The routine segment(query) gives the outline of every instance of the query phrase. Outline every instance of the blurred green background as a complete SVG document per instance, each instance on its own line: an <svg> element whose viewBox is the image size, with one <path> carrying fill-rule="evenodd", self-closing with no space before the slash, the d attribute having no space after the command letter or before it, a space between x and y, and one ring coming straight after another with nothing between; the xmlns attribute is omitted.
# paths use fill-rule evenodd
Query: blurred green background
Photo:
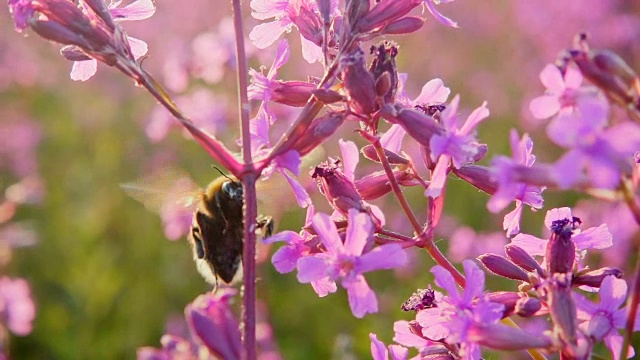
<svg viewBox="0 0 640 360"><path fill-rule="evenodd" d="M146 137L144 127L154 107L154 100L117 71L100 65L98 75L84 84L67 79L71 65L58 55L58 48L31 34L26 38L14 32L6 10L0 14L0 75L0 113L17 112L39 123L44 136L37 149L39 169L46 190L42 204L21 207L14 221L30 221L40 237L36 246L16 249L11 263L0 271L29 280L38 309L33 332L28 337L11 337L10 352L14 359L134 359L136 348L147 345L158 346L168 320L180 317L186 305L209 288L196 271L185 240L166 241L159 218L123 193L117 185L145 176L168 162L184 169L202 186L217 175L204 151L174 128L167 138L155 144ZM550 0L538 2L496 0L473 3L459 1L439 8L460 24L461 29L449 29L430 18L421 32L396 40L400 43L399 70L410 74L409 93L413 99L427 80L440 76L453 93L462 93L462 103L467 112L487 100L493 116L480 127L479 138L491 146L485 165L493 155L508 153L507 132L513 126L530 132L536 142L535 151L541 161L554 161L561 152L544 140L544 129L527 121L527 102L543 91L536 74L564 48L578 31L589 30L598 46L609 47L623 55L636 69L640 69L638 42L640 10L631 2L567 1L564 7ZM309 286L298 284L294 274L278 275L268 261L260 266L259 298L264 301L284 359L369 358L370 331L387 343L391 343L393 321L412 317L400 311L400 306L414 290L431 282L430 268L435 264L424 253L412 254L410 270L377 272L366 276L379 298L380 313L357 320L351 315L344 290L319 299ZM145 23L126 25L132 35L148 40L151 51L144 67L166 83L168 66L191 53L191 39L205 31L222 32L217 23L228 13L213 1L173 2L157 0L157 14ZM445 212L454 224L461 223L479 232L500 231L503 214L492 215L485 209L488 197L462 181L451 179ZM206 87L227 103L227 131L216 134L230 147L235 146L236 133L233 69L227 64L223 78L214 84L197 78L183 92ZM304 211L291 206L283 209L276 195L261 204L263 213L279 213L277 230L298 230L304 219ZM286 79L305 79L307 75L319 76L319 68L305 65L299 55L299 41L295 33L289 36L293 49L291 61L279 74ZM577 203L578 194L546 192L545 209ZM533 213L526 209L522 230L540 236L544 211ZM424 219L425 202L419 189L407 189L416 213ZM272 63L272 51L255 52L250 64L255 68ZM515 291L514 285L488 277L489 287ZM391 198L375 202L387 209L395 209ZM2 171L3 184L11 183L12 175ZM330 144L325 155L340 156ZM447 233L443 234L438 244L445 250ZM218 57L220 48L212 47L210 57ZM352 127L341 135L353 139ZM15 63L32 64L26 71ZM246 30L257 23L247 19Z"/></svg>

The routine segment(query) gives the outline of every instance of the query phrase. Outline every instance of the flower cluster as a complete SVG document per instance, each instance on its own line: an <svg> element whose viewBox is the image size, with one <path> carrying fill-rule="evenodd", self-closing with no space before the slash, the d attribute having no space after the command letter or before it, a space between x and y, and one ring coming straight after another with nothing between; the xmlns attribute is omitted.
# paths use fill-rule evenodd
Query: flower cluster
<svg viewBox="0 0 640 360"><path fill-rule="evenodd" d="M252 16L260 22L248 36L259 50L278 43L270 70L247 70L251 83L242 95L258 104L251 120L245 115L240 143L245 156L242 161L211 134L222 129L186 119L168 93L140 67L135 43L115 21L144 19L154 12L152 3L141 0L121 9L98 0L9 0L17 29L29 27L45 38L67 45L62 52L69 59L86 63L74 65L73 78L85 80L94 72L96 60L114 66L143 85L176 118L216 160L245 185L245 213L256 217L255 180L279 174L285 178L299 207L307 211L306 221L299 231L285 230L263 240L263 244L284 243L271 258L279 273L297 272L298 282L310 285L320 298L337 291L339 283L346 291L351 311L357 319L379 311L378 297L363 275L372 271L401 268L409 263L408 247L426 251L438 265L431 269L434 284L445 293L430 288L419 289L401 307L406 311L415 311L415 320L395 322L395 344L387 347L373 333L369 336L374 359L406 359L415 347L418 359L481 359L483 348L506 351L526 350L538 359L545 353L558 353L564 359L589 359L598 343L603 341L616 359L634 352L625 346L638 323L633 312L625 313L620 307L628 291L621 269L605 266L593 270L585 261L587 249L609 249L614 240L605 224L579 231L582 222L568 207L549 210L544 222L550 233L547 240L520 233L525 204L535 211L543 208L543 191L572 189L610 200L624 199L638 220L640 216L636 200L640 141L640 80L632 68L613 52L590 48L582 33L557 61L544 67L539 77L547 91L531 101L529 108L537 120L552 118L546 129L547 137L564 152L554 163L537 163L531 135L510 131L511 156L497 155L483 166L490 147L478 136L478 128L491 117L487 101L467 111L458 93L449 99L451 91L440 78L428 81L413 101L406 92L411 86L409 75L398 72L404 50L388 37L418 32L429 18L415 15L421 8L446 26L457 27L457 23L441 14L435 6L449 1L423 0L351 0L343 3L333 0L251 0ZM489 272L514 282L517 291L485 291L485 272L471 259L462 260L463 273L440 251L436 240L452 175L489 195L485 208L496 214L515 202L515 208L503 217L504 254L484 253L477 258ZM229 290L219 290L217 294L200 297L186 310L192 338L165 335L162 349L141 348L138 358L192 358L204 353L231 360L255 353L251 302L245 302L245 342L242 350L240 330L229 305ZM279 78L292 55L287 40L276 40L294 28L300 33L302 57L309 63L318 62L324 72L300 81ZM320 197L303 181L302 158L323 146L330 150L333 141L339 149L317 163L309 173ZM245 261L254 260L254 219L245 219ZM514 320L547 319L548 327L524 330L515 326ZM168 223L167 234L176 238L183 230L184 222ZM166 123L160 123L151 132L160 140L167 133ZM255 294L255 272L245 285L249 298ZM408 200L405 190L418 186L420 197ZM398 207L372 201L392 196ZM349 125L355 141L341 139ZM598 305L588 298L587 292L600 294ZM632 305L640 300L640 293L633 293ZM450 241L449 248L455 248L461 241ZM626 326L626 339L617 331ZM315 211L325 206L332 214ZM167 220L176 215L168 208ZM242 103L243 116L250 105ZM244 265L252 272L254 263Z"/></svg>

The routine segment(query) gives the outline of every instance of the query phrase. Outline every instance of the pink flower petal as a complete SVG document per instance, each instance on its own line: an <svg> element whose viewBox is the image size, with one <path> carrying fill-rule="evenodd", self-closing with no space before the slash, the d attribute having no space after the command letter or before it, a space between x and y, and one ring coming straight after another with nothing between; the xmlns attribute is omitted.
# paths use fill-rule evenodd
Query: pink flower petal
<svg viewBox="0 0 640 360"><path fill-rule="evenodd" d="M344 246L344 250L347 255L358 256L362 254L365 246L372 235L373 231L373 226L369 215L365 213L362 213L354 209L349 209L348 217L349 221Z"/></svg>
<svg viewBox="0 0 640 360"><path fill-rule="evenodd" d="M322 213L318 213L313 216L312 223L313 227L319 235L329 254L336 255L344 253L344 245L337 232L337 229L334 223L328 215Z"/></svg>
<svg viewBox="0 0 640 360"><path fill-rule="evenodd" d="M115 21L120 21L143 20L149 18L154 14L156 9L154 4L152 0L137 0L122 8L114 8L110 9L110 11Z"/></svg>
<svg viewBox="0 0 640 360"><path fill-rule="evenodd" d="M299 259L297 263L298 273L297 278L300 283L307 283L320 280L327 276L327 265L324 259L316 256L307 256Z"/></svg>
<svg viewBox="0 0 640 360"><path fill-rule="evenodd" d="M436 78L429 81L423 86L420 94L417 98L412 101L413 104L425 104L444 103L447 99L451 92L449 88L445 86L442 80L438 78Z"/></svg>
<svg viewBox="0 0 640 360"><path fill-rule="evenodd" d="M97 62L94 58L90 60L80 61L76 61L73 63L72 70L70 74L70 78L75 81L85 81L92 77L96 73L97 69Z"/></svg>
<svg viewBox="0 0 640 360"><path fill-rule="evenodd" d="M555 65L551 64L547 64L540 74L540 79L543 85L555 95L560 95L564 92L565 88L564 80L560 71Z"/></svg>
<svg viewBox="0 0 640 360"><path fill-rule="evenodd" d="M527 234L518 234L512 239L511 244L515 245L521 248L531 255L534 256L541 256L545 254L545 252L547 241Z"/></svg>
<svg viewBox="0 0 640 360"><path fill-rule="evenodd" d="M556 114L560 110L561 106L560 102L557 96L551 95L543 95L533 99L530 103L529 108L533 115L537 119L546 119L551 117Z"/></svg>
<svg viewBox="0 0 640 360"><path fill-rule="evenodd" d="M132 54L136 60L148 53L148 45L143 41L133 37L127 36L127 39L129 43L131 50Z"/></svg>
<svg viewBox="0 0 640 360"><path fill-rule="evenodd" d="M361 318L368 313L374 313L378 311L378 307L376 295L371 289L362 275L357 275L355 279L348 284L347 290L349 302L351 310L355 317Z"/></svg>
<svg viewBox="0 0 640 360"><path fill-rule="evenodd" d="M375 270L390 269L400 267L406 264L408 260L407 254L401 246L396 244L388 244L379 246L361 256L360 256L356 271L363 273Z"/></svg>
<svg viewBox="0 0 640 360"><path fill-rule="evenodd" d="M256 25L250 33L249 36L250 39L255 46L260 49L264 49L268 47L272 44L288 29L289 25L289 21L282 19Z"/></svg>
<svg viewBox="0 0 640 360"><path fill-rule="evenodd" d="M613 244L613 238L611 233L610 233L606 224L602 224L602 225L595 227L590 228L572 237L572 239L576 245L577 250L594 249L603 249L611 247Z"/></svg>

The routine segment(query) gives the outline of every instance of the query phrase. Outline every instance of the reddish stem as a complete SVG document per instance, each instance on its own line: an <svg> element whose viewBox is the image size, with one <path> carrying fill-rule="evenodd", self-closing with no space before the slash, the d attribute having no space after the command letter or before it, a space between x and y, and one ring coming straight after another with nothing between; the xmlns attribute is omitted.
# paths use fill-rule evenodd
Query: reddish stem
<svg viewBox="0 0 640 360"><path fill-rule="evenodd" d="M242 315L242 326L243 350L242 359L253 360L257 358L256 337L256 239L255 227L257 216L257 202L255 182L259 174L256 170L252 161L250 130L250 107L247 90L248 84L248 69L244 41L241 5L240 0L232 0L233 15L236 45L237 76L240 122L242 141L242 148L244 168L240 178L243 183L244 191L244 240L243 263L243 281L244 285Z"/></svg>

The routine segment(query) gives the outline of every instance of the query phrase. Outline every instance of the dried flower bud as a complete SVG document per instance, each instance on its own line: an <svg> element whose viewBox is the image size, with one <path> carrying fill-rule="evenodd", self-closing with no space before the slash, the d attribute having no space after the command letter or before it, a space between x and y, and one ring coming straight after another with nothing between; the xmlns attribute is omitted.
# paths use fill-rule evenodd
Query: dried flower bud
<svg viewBox="0 0 640 360"><path fill-rule="evenodd" d="M395 103L395 96L398 84L398 78L397 67L395 59L398 54L398 48L396 43L386 41L377 46L372 46L370 50L370 54L376 54L370 66L369 71L371 72L376 83L376 93L378 97L382 98L383 103Z"/></svg>
<svg viewBox="0 0 640 360"><path fill-rule="evenodd" d="M484 254L478 257L478 258L487 269L493 273L497 275L511 279L523 281L528 282L529 280L528 274L510 261L503 257L495 254Z"/></svg>
<svg viewBox="0 0 640 360"><path fill-rule="evenodd" d="M617 278L622 278L623 273L620 269L612 267L604 267L599 269L594 270L574 276L573 281L573 286L587 286L599 288L602 282L606 276L613 276Z"/></svg>
<svg viewBox="0 0 640 360"><path fill-rule="evenodd" d="M435 293L430 287L426 289L419 289L411 295L409 299L403 303L401 307L403 311L417 311L428 308L436 307L435 300Z"/></svg>
<svg viewBox="0 0 640 360"><path fill-rule="evenodd" d="M533 272L537 272L540 277L545 276L545 272L537 262L530 254L520 247L515 245L510 244L505 246L505 253L510 260L517 265L522 268L528 271Z"/></svg>
<svg viewBox="0 0 640 360"><path fill-rule="evenodd" d="M357 114L362 115L366 117L375 112L378 107L376 100L375 85L375 81L370 72L366 70L364 62L364 54L362 50L357 48L349 55L342 58L340 62L342 71L342 78L352 110Z"/></svg>
<svg viewBox="0 0 640 360"><path fill-rule="evenodd" d="M547 263L547 271L550 273L565 273L573 271L575 260L575 255L576 247L571 238L573 232L581 221L575 217L572 219L564 219L553 221L551 227L552 234L547 244L545 256Z"/></svg>
<svg viewBox="0 0 640 360"><path fill-rule="evenodd" d="M312 178L316 179L320 190L325 196L331 205L342 214L346 216L349 209L355 209L362 212L367 211L362 198L356 189L355 184L347 178L338 166L341 161L337 160L329 159L329 161L315 167L312 173Z"/></svg>
<svg viewBox="0 0 640 360"><path fill-rule="evenodd" d="M498 185L493 179L491 171L488 167L476 165L465 165L458 169L452 166L452 170L455 175L469 183L480 190L485 192L488 194L493 194L497 191Z"/></svg>
<svg viewBox="0 0 640 360"><path fill-rule="evenodd" d="M405 165L409 164L409 160L406 158L396 153L386 149L383 149L386 157L390 164L397 165ZM380 163L380 159L378 156L378 154L373 145L366 145L361 149L361 153L368 159Z"/></svg>
<svg viewBox="0 0 640 360"><path fill-rule="evenodd" d="M540 300L536 298L528 297L522 297L517 301L515 311L519 316L525 317L529 317L533 316L540 310L542 306Z"/></svg>

